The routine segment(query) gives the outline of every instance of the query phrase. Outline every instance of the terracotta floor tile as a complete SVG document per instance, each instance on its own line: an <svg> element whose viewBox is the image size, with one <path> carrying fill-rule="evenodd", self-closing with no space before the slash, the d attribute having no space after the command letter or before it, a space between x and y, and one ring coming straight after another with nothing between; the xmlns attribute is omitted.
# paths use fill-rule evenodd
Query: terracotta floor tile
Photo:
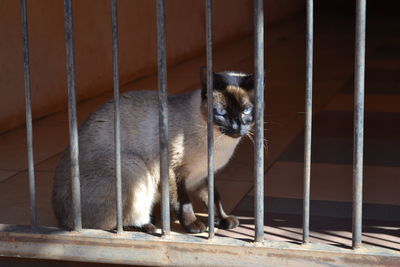
<svg viewBox="0 0 400 267"><path fill-rule="evenodd" d="M62 153L60 153L36 165L35 168L36 171L47 171L54 172L59 161L62 155Z"/></svg>
<svg viewBox="0 0 400 267"><path fill-rule="evenodd" d="M324 243L342 247L351 247L351 219L320 217L311 217L310 240L313 243ZM298 215L292 215L267 213L265 219L265 225L264 230L266 242L271 241L282 241L300 243L302 239L302 217ZM396 251L400 251L400 237L399 233L395 234L398 230L390 227L382 226L378 223L373 221L366 221L363 230L363 241L364 245L371 245L389 249ZM242 239L251 241L254 237L254 218L251 214L238 217L242 222L239 227L231 230L219 230L216 235Z"/></svg>
<svg viewBox="0 0 400 267"><path fill-rule="evenodd" d="M400 95L379 95L376 94L372 95L366 95L365 100L365 112L375 112L396 113L400 113ZM354 111L354 99L353 95L349 94L338 94L332 100L326 108L326 110L337 111ZM383 106L382 103L386 103Z"/></svg>
<svg viewBox="0 0 400 267"><path fill-rule="evenodd" d="M36 163L44 160L62 151L66 147L68 138L68 128L61 125L59 126L38 126L34 124L33 134L34 140L34 158ZM18 129L8 132L0 136L0 149L2 152L0 155L0 169L9 170L25 170L27 167L26 142L26 134L24 128L18 128Z"/></svg>
<svg viewBox="0 0 400 267"><path fill-rule="evenodd" d="M350 111L327 111L325 110L318 113L313 119L313 144L312 148L313 156L312 158L313 162L339 164L352 164L353 158L353 153L352 149L353 143L353 124L354 114ZM398 137L400 134L400 118L398 113L365 112L364 151L364 164L372 166L399 166L398 153L400 145ZM304 133L300 133L292 142L281 156L281 160L303 162L304 140Z"/></svg>
<svg viewBox="0 0 400 267"><path fill-rule="evenodd" d="M0 170L0 183L5 180L15 175L16 173L17 175L17 171L16 171Z"/></svg>
<svg viewBox="0 0 400 267"><path fill-rule="evenodd" d="M78 123L82 123L92 111L96 109L100 105L108 100L112 98L112 92L108 92L101 95L81 102L77 105L78 119ZM59 126L68 127L68 114L67 110L65 110L48 116L34 122L34 125L43 126Z"/></svg>
<svg viewBox="0 0 400 267"><path fill-rule="evenodd" d="M345 201L352 202L352 177L353 169L352 165L340 164L334 164L314 163L311 167L311 199L320 200ZM398 178L400 175L400 168L396 167L374 166L364 166L364 190L363 201L366 203L376 203L394 205L400 205L400 201L397 190L400 186L400 182ZM265 192L266 196L303 199L303 163L277 161L265 176ZM248 194L253 196L253 190ZM390 184L390 188L386 187Z"/></svg>
<svg viewBox="0 0 400 267"><path fill-rule="evenodd" d="M6 224L30 225L30 203L27 172L22 172L17 175L0 184L0 210L2 211L0 214L0 222ZM36 172L36 192L38 216L38 221L41 226L57 226L51 207L51 194L53 173L43 172Z"/></svg>
<svg viewBox="0 0 400 267"><path fill-rule="evenodd" d="M248 192L251 188L252 188L253 184L252 182L248 182L226 181L222 181L216 180L216 186L218 189L221 195L221 199L224 206L225 211L228 213L232 213L233 210L239 202Z"/></svg>
<svg viewBox="0 0 400 267"><path fill-rule="evenodd" d="M369 58L373 60L379 60L377 61L384 60L400 60L400 56L399 47L400 43L397 44L393 43L392 44L382 45L382 44L377 47L373 53Z"/></svg>

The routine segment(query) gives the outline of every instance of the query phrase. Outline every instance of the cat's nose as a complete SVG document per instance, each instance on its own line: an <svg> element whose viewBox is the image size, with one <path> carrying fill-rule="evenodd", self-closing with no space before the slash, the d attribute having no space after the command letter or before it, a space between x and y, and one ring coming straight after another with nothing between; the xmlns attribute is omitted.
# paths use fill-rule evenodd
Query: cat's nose
<svg viewBox="0 0 400 267"><path fill-rule="evenodd" d="M231 126L232 130L233 133L236 134L240 134L241 131L240 127L241 128L239 124L238 123L234 121Z"/></svg>
<svg viewBox="0 0 400 267"><path fill-rule="evenodd" d="M238 123L234 121L232 124L232 126L231 126L234 131L236 131L240 128L239 127Z"/></svg>
<svg viewBox="0 0 400 267"><path fill-rule="evenodd" d="M248 134L249 130L249 126L247 125L242 125L241 129L240 130L240 135L243 136Z"/></svg>

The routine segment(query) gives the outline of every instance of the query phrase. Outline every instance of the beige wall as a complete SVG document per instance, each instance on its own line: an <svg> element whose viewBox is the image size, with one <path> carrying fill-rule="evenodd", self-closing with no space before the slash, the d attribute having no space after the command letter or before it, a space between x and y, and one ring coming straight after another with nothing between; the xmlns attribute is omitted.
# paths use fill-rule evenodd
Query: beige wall
<svg viewBox="0 0 400 267"><path fill-rule="evenodd" d="M66 108L66 72L63 10L63 0L29 0L28 7L32 91L33 99L33 116L37 118ZM110 8L110 0L92 0L78 1L74 0L75 45L77 94L79 101L112 89L111 19ZM12 0L0 0L0 133L24 124L25 119L23 78L20 1ZM119 0L120 52L120 74L121 84L154 71L156 62L156 47L155 0ZM168 64L184 60L204 50L205 30L204 1L196 0L167 0ZM252 33L252 0L219 0L214 2L214 42L218 43ZM269 23L296 13L303 9L303 1L297 0L290 1L268 0L266 4L266 16Z"/></svg>

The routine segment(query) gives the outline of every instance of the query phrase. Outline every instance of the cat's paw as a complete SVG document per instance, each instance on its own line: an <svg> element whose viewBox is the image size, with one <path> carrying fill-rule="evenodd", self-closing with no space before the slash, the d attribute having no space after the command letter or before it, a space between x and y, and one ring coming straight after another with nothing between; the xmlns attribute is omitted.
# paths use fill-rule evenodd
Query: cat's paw
<svg viewBox="0 0 400 267"><path fill-rule="evenodd" d="M225 229L226 230L235 228L240 225L238 224L240 223L238 218L235 216L229 216L225 218L221 218L218 223L218 227L221 229Z"/></svg>
<svg viewBox="0 0 400 267"><path fill-rule="evenodd" d="M141 226L125 226L123 227L124 231L139 231L147 233L152 234L156 233L157 229L152 223L148 223Z"/></svg>
<svg viewBox="0 0 400 267"><path fill-rule="evenodd" d="M193 234L205 232L206 230L206 226L203 222L198 219L196 219L196 220L188 224L183 226L188 233L193 233Z"/></svg>
<svg viewBox="0 0 400 267"><path fill-rule="evenodd" d="M149 224L146 224L141 227L143 231L147 233L152 234L156 233L157 229L152 223L147 223Z"/></svg>

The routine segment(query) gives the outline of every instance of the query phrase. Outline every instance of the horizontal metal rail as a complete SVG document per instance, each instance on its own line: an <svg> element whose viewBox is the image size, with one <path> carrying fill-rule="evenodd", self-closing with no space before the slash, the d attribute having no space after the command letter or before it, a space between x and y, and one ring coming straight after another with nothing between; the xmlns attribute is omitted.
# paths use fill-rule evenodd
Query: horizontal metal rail
<svg viewBox="0 0 400 267"><path fill-rule="evenodd" d="M80 233L70 232L64 232L56 228L41 228L34 232L28 227L17 227L9 225L0 225L0 256L79 261L102 263L129 264L155 266L265 266L369 266L397 266L400 258L400 254L392 251L382 250L375 247L365 247L361 250L351 250L323 244L309 244L305 246L286 242L270 241L257 244L240 240L231 239L215 236L212 241L192 236L176 234L171 234L168 240L138 232L125 232L119 235L99 230L84 230Z"/></svg>

